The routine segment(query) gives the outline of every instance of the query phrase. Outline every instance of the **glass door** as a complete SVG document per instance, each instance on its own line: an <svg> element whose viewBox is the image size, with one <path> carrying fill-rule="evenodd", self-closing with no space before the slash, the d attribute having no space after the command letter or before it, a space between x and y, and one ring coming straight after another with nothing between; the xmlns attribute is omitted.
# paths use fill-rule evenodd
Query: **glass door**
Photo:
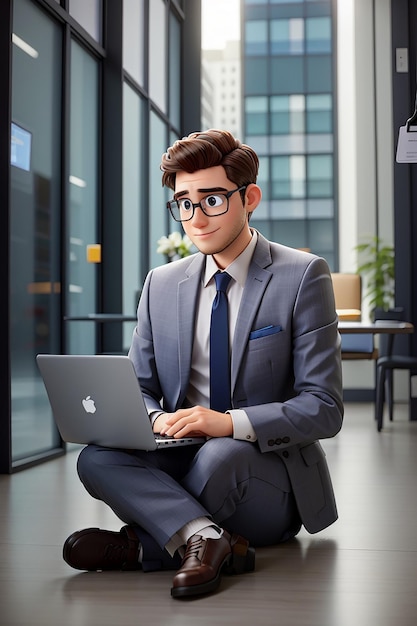
<svg viewBox="0 0 417 626"><path fill-rule="evenodd" d="M15 0L13 14L11 166L11 227L10 244L11 284L10 301L11 321L10 332L11 354L12 437L12 459L14 463L42 454L61 445L36 363L36 355L41 352L56 352L60 350L60 297L61 285L60 268L61 136L62 36L60 28L28 0Z"/></svg>
<svg viewBox="0 0 417 626"><path fill-rule="evenodd" d="M98 219L98 171L99 167L98 148L98 105L99 63L74 40L71 43L70 102L70 132L69 213L66 221L67 239L66 245L67 249L66 268L67 275L66 316L82 318L96 312L98 273L100 269L99 264L89 262L87 252L89 245L100 245L97 229ZM96 331L95 322L78 320L66 322L66 351L75 354L96 352Z"/></svg>

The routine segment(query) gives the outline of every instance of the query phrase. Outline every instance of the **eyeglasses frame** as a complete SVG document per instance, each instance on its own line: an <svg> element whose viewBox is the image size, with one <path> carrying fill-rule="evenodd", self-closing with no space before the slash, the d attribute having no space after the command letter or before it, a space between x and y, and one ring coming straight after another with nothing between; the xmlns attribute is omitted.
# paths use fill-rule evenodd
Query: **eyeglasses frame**
<svg viewBox="0 0 417 626"><path fill-rule="evenodd" d="M190 217L186 219L177 219L174 215L172 211L171 204L175 202L177 205L179 210L178 200L174 199L168 201L166 206L170 213L172 217L175 221L180 223L184 222L189 221L194 217L196 207L200 207L200 208L205 215L210 218L220 216L228 212L229 208L229 199L234 193L242 191L247 188L248 185L244 185L225 193L221 192L208 194L201 199L200 202L194 203L188 198L181 198L182 200L187 199L191 202L193 209L192 213ZM207 214L201 203L205 199L211 195L221 195L225 197L227 201L227 205L226 210L223 211L214 215Z"/></svg>

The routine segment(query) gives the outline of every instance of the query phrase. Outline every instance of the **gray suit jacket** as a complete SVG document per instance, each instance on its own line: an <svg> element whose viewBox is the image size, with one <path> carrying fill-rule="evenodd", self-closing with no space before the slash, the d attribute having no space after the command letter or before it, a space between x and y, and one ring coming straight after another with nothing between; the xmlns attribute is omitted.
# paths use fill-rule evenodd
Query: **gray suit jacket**
<svg viewBox="0 0 417 626"><path fill-rule="evenodd" d="M232 381L232 408L244 408L257 435L257 444L261 452L273 452L280 456L286 466L303 524L310 533L317 532L337 520L337 513L332 486L323 449L317 440L334 436L341 429L343 414L340 345L332 285L327 263L321 258L268 241L258 233L258 241L250 266L236 325L232 349L231 377ZM138 309L138 321L129 355L133 361L149 411L161 409L171 413L184 405L190 372L196 306L205 260L204 254L198 253L179 261L156 268L147 275Z"/></svg>

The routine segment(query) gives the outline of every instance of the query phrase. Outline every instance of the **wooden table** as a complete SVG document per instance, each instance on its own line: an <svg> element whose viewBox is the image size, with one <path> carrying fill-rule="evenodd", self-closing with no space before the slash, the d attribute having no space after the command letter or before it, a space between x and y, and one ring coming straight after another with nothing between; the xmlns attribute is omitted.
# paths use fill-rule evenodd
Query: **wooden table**
<svg viewBox="0 0 417 626"><path fill-rule="evenodd" d="M399 334L412 334L414 331L414 326L412 323L393 320L378 320L374 322L354 321L339 321L338 327L341 334L355 334L359 333L382 334L388 334L392 335Z"/></svg>
<svg viewBox="0 0 417 626"><path fill-rule="evenodd" d="M339 321L338 327L340 334L371 334L375 335L379 334L388 335L388 340L387 353L389 357L392 353L393 341L396 335L411 334L414 332L414 326L412 323L393 320L378 320L374 322L354 321Z"/></svg>

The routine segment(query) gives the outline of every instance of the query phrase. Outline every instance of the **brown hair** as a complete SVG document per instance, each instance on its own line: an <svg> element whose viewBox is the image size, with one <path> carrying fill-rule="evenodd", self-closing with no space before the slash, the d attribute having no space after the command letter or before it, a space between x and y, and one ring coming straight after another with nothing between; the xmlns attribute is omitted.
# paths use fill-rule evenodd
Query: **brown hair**
<svg viewBox="0 0 417 626"><path fill-rule="evenodd" d="M223 166L228 179L239 187L256 182L259 166L259 158L252 148L242 143L229 132L224 130L210 129L202 132L195 132L175 142L162 157L160 168L163 172L162 179L162 184L174 190L176 173L180 171L191 173L199 170L217 166Z"/></svg>

